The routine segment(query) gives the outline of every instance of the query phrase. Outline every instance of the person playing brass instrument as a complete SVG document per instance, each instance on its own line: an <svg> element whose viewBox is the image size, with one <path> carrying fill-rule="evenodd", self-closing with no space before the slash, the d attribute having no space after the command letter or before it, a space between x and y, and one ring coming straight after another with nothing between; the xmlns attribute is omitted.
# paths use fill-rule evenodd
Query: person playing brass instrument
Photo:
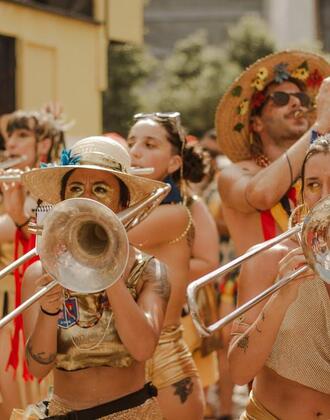
<svg viewBox="0 0 330 420"><path fill-rule="evenodd" d="M5 151L8 164L19 161L9 170L19 174L27 168L37 167L40 162L47 163L58 156L58 152L63 145L64 139L64 133L62 124L51 112L41 111L27 111L19 110L7 116L3 129L5 133L4 139ZM0 331L0 341L2 346L0 362L0 417L7 419L14 407L22 408L48 392L44 382L40 383L28 374L24 360L21 317ZM0 229L1 265L4 266L10 263L14 257L26 252L34 247L34 239L28 231L28 223L32 215L32 209L36 207L36 203L19 182L1 182L1 176L4 171L0 171L1 210L0 219ZM0 281L0 301L1 317L14 309L15 303L19 303L21 276L23 271L22 267L13 274Z"/></svg>
<svg viewBox="0 0 330 420"><path fill-rule="evenodd" d="M304 274L299 276L273 294L265 305L263 301L234 321L232 331L232 338L229 354L229 362L232 377L235 383L244 384L253 380L253 387L245 413L241 415L241 420L295 420L330 419L330 282L323 281L310 268ZM297 239L288 239L283 242L251 259L244 264L239 277L238 302L240 306L287 274L307 263ZM330 195L330 134L318 138L311 145L305 157L302 168L302 202L307 211L313 208L320 200ZM325 234L326 247L329 246L328 229Z"/></svg>
<svg viewBox="0 0 330 420"><path fill-rule="evenodd" d="M83 294L75 293L57 286L23 314L26 343L26 354L29 370L40 379L53 370L54 380L54 392L51 400L30 408L37 418L69 419L73 417L79 419L162 419L156 398L157 391L153 385L145 382L145 360L150 358L157 344L165 313L170 290L165 266L156 259L129 246L128 261L123 275L110 287L99 293ZM34 197L52 204L71 198L88 198L103 204L116 213L133 205L147 197L158 187L165 184L128 174L130 158L126 150L114 140L104 137L90 137L76 143L71 150L63 155L61 164L31 171L24 176L26 186ZM49 282L52 278L43 272L42 262L37 261L27 269L23 284L23 296L26 298L34 294L38 286ZM12 413L12 419L21 418L17 410Z"/></svg>

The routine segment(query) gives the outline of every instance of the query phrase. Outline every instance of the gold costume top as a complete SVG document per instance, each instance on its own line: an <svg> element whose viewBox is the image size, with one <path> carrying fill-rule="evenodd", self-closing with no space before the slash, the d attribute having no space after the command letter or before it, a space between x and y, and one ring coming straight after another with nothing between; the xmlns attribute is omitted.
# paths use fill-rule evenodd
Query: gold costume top
<svg viewBox="0 0 330 420"><path fill-rule="evenodd" d="M132 364L134 360L122 342L115 328L115 324L113 314L105 291L91 294L82 294L66 291L65 305L58 321L57 353L56 362L56 367L63 370L72 371L92 367L102 366L117 367L128 367ZM133 298L136 299L140 279L144 269L153 257L136 250L136 259L129 276L125 282Z"/></svg>
<svg viewBox="0 0 330 420"><path fill-rule="evenodd" d="M306 281L300 286L298 298L294 301L288 309L282 323L271 353L265 365L280 375L290 380L294 381L323 393L330 394L330 298L324 283L321 279L316 278L311 281Z"/></svg>

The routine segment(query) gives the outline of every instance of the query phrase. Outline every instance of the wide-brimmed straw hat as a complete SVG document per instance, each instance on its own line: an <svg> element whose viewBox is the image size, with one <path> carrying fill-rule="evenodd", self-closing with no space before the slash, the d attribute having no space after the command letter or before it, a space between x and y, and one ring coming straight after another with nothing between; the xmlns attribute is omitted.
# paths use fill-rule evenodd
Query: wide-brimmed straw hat
<svg viewBox="0 0 330 420"><path fill-rule="evenodd" d="M302 51L285 51L269 55L259 60L249 67L233 82L220 101L216 111L215 122L218 142L222 152L226 155L234 162L251 159L250 143L251 139L250 120L251 110L259 105L264 99L263 91L268 84L274 81L278 83L284 82L290 78L299 79L305 86L306 92L314 103L316 95L324 78L330 75L330 64L322 57L316 54Z"/></svg>
<svg viewBox="0 0 330 420"><path fill-rule="evenodd" d="M141 177L130 173L131 169L131 160L128 151L120 144L115 140L108 137L98 136L92 136L79 141L69 150L63 150L60 164L49 164L48 166L26 172L22 176L22 181L32 196L36 198L51 204L55 204L62 201L60 194L61 190L62 179L65 174L74 169L82 169L102 171L112 174L124 182L128 189L130 194L130 207L148 196L157 188L166 185L161 182Z"/></svg>

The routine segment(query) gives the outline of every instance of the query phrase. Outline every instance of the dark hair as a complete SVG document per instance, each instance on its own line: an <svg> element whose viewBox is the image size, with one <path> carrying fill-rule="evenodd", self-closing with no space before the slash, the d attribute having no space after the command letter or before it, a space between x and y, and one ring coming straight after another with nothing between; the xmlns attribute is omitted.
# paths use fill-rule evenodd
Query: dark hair
<svg viewBox="0 0 330 420"><path fill-rule="evenodd" d="M330 136L329 134L327 135L321 136L316 139L311 145L304 159L301 172L302 184L301 191L302 199L303 201L303 196L305 185L305 173L306 165L309 159L313 156L320 153L324 153L325 154L330 153Z"/></svg>
<svg viewBox="0 0 330 420"><path fill-rule="evenodd" d="M48 137L51 141L51 146L46 158L48 163L58 158L61 147L64 147L65 141L64 131L60 127L53 115L50 113L39 111L25 111L19 110L14 112L8 120L7 131L8 135L11 136L15 130L25 129L26 130L33 131L37 142L39 142Z"/></svg>
<svg viewBox="0 0 330 420"><path fill-rule="evenodd" d="M294 84L302 91L306 91L306 85L300 80L296 78L290 77L289 78L280 82L276 82L275 79L268 83L262 91L258 92L258 94L262 94L265 96L265 100L259 105L253 108L250 113L250 125L254 116L261 116L262 111L267 103L269 98L268 93L270 87L281 84L285 82L289 82ZM250 141L250 149L252 156L256 157L263 154L263 145L260 137L258 133L255 133L252 129L251 131L252 141Z"/></svg>
<svg viewBox="0 0 330 420"><path fill-rule="evenodd" d="M120 202L121 207L125 208L129 207L130 199L130 193L128 188L126 185L120 178L116 177L119 183L120 191L119 204ZM65 200L65 190L69 179L72 174L76 169L71 169L73 170L68 171L62 178L61 182L60 197L62 201Z"/></svg>
<svg viewBox="0 0 330 420"><path fill-rule="evenodd" d="M186 139L186 134L180 122L179 118L175 119L170 117L166 118L166 114L155 113L153 114L138 114L139 116L134 120L138 121L142 119L150 119L164 128L166 132L167 139L172 147L172 153L180 155L182 158L182 169L180 168L171 174L175 182L179 181L182 173L183 179L195 183L200 182L203 178L208 168L208 163L207 156L199 146L192 144L187 144ZM169 113L170 115L175 113Z"/></svg>

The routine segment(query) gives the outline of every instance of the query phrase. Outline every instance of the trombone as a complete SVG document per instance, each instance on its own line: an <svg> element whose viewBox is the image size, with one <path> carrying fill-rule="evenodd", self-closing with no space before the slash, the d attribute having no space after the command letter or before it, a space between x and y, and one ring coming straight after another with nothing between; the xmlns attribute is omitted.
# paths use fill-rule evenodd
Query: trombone
<svg viewBox="0 0 330 420"><path fill-rule="evenodd" d="M319 201L305 217L302 223L297 224L285 232L271 239L260 244L256 245L244 254L234 260L194 281L189 285L187 291L188 303L194 324L199 333L203 336L209 336L217 330L222 328L237 318L300 275L307 271L308 267L312 268L316 274L326 282L330 284L330 256L329 243L330 237L329 233L330 227L330 196ZM226 316L210 325L206 327L199 314L199 310L196 298L198 290L218 277L223 275L239 266L247 260L259 253L270 248L293 235L298 235L306 260L306 264L290 274L287 275L267 289Z"/></svg>
<svg viewBox="0 0 330 420"><path fill-rule="evenodd" d="M0 271L0 280L20 265L34 256L39 255L44 268L54 279L15 309L0 320L0 329L38 300L49 291L59 284L66 288L79 293L95 293L105 289L117 281L125 269L128 257L128 242L126 231L144 219L162 200L168 193L171 187L166 185L156 189L150 196L131 207L116 214L103 204L87 198L74 198L65 200L55 205L44 219L42 228L37 226L34 230L42 232L40 246L33 249Z"/></svg>

